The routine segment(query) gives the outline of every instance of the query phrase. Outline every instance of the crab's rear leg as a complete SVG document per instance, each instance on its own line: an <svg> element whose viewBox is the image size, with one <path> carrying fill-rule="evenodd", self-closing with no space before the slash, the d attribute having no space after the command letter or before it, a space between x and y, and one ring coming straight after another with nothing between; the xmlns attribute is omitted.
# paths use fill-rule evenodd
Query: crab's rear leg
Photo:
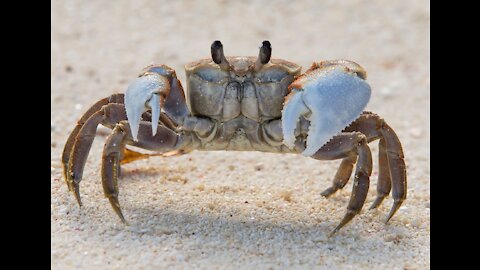
<svg viewBox="0 0 480 270"><path fill-rule="evenodd" d="M86 161L95 137L97 128L99 124L112 128L116 127L116 124L127 119L125 112L124 104L119 103L111 103L101 107L99 110L92 114L90 116L82 125L80 129L76 134L75 138L69 152L68 164L66 166L66 181L70 191L74 192L76 199L81 207L81 201L79 187L79 183L81 182ZM147 158L156 154L145 154L136 152L125 148L122 154L121 164L125 164L137 160ZM160 123L164 124L161 119L168 118L166 115L162 114L160 118ZM144 115L145 119L150 119L149 113L145 111ZM119 162L117 171L120 173L120 164ZM167 125L165 126L172 125L169 122L164 120ZM161 156L165 154L157 154Z"/></svg>
<svg viewBox="0 0 480 270"><path fill-rule="evenodd" d="M391 179L392 191L392 195L394 202L390 211L385 221L387 223L393 216L400 207L406 198L407 190L406 165L405 164L404 157L400 141L395 133L386 123L382 121L383 122L381 132L385 139L386 145L386 151L388 163L390 171Z"/></svg>
<svg viewBox="0 0 480 270"><path fill-rule="evenodd" d="M388 158L386 150L386 143L384 138L379 139L379 160L378 167L379 173L378 171L377 190L377 196L375 200L372 204L370 208L371 209L377 208L383 201L386 196L388 196L391 190L391 182L390 167L388 163Z"/></svg>
<svg viewBox="0 0 480 270"><path fill-rule="evenodd" d="M369 180L372 170L372 160L370 148L368 146L367 140L366 136L359 132L353 132L351 133L342 133L333 138L311 157L320 160L332 160L342 158L356 158L358 155L358 160L356 168L352 193L349 203L347 207L347 212L342 220L330 235L335 233L348 223L357 214L361 211L368 193L369 185Z"/></svg>
<svg viewBox="0 0 480 270"><path fill-rule="evenodd" d="M91 116L99 111L104 106L112 103L116 103L123 104L124 94L114 94L106 98L100 100L90 107L82 116L77 122L76 126L70 134L66 142L62 155L62 162L63 166L64 178L69 188L71 187L68 182L68 170L70 155L74 146L77 136L84 125Z"/></svg>
<svg viewBox="0 0 480 270"><path fill-rule="evenodd" d="M116 123L126 119L125 110L123 104L111 103L101 107L99 110L94 113L85 121L75 137L74 141L69 154L68 163L66 166L66 180L69 190L73 191L80 206L81 206L81 201L79 188L79 184L82 179L84 169L88 155L95 137L97 128L100 123L106 126L115 126Z"/></svg>
<svg viewBox="0 0 480 270"><path fill-rule="evenodd" d="M389 195L391 188L391 182L390 171L385 144L385 140L377 127L377 123L378 116L375 115L369 112L363 112L361 116L344 130L349 132L358 131L366 135L369 143L380 138L379 144L378 163L378 168L379 170L377 184L377 197L370 209L378 207L385 197ZM332 186L331 186L321 193L322 196L328 197L332 195L347 184L352 172L353 166L356 160L352 157L344 159L340 165L338 170L333 180ZM349 163L353 160L353 164ZM376 119L371 118L376 116Z"/></svg>
<svg viewBox="0 0 480 270"><path fill-rule="evenodd" d="M345 129L345 131L358 131L366 135L369 142L379 139L379 175L377 185L377 197L370 208L375 208L379 206L386 196L392 191L392 195L394 202L385 222L389 221L400 207L406 198L407 192L407 184L406 167L401 143L398 137L392 128L378 115L370 112L364 112L358 119Z"/></svg>
<svg viewBox="0 0 480 270"><path fill-rule="evenodd" d="M102 183L105 195L109 200L114 210L121 220L126 223L125 219L122 213L118 199L119 192L118 187L119 166L126 145L129 144L149 150L164 152L179 149L182 145L183 141L183 137L177 134L171 130L163 126L159 126L156 134L152 137L151 128L151 123L143 121L139 123L138 135L138 141L134 142L131 136L131 132L130 127L127 121L123 121L116 125L111 134L107 139L104 148L102 156Z"/></svg>

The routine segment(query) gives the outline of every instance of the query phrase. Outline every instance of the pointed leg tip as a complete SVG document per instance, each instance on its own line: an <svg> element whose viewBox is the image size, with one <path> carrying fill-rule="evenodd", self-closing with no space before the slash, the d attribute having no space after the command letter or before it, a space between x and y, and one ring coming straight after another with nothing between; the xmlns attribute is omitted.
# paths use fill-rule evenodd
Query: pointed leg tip
<svg viewBox="0 0 480 270"><path fill-rule="evenodd" d="M358 212L351 210L347 210L347 212L344 217L331 234L333 235L333 234L337 232L352 220L358 213Z"/></svg>
<svg viewBox="0 0 480 270"><path fill-rule="evenodd" d="M403 200L398 200L400 201L394 201L394 203L386 219L385 220L385 224L387 224L390 220L396 213L402 204L403 202Z"/></svg>
<svg viewBox="0 0 480 270"><path fill-rule="evenodd" d="M328 234L328 238L331 238L336 235L337 231L338 232L340 228L337 226L333 231Z"/></svg>
<svg viewBox="0 0 480 270"><path fill-rule="evenodd" d="M80 207L82 207L83 203L82 205L81 197L79 189L79 185L72 181L70 185L69 186L69 190L72 191L79 206Z"/></svg>
<svg viewBox="0 0 480 270"><path fill-rule="evenodd" d="M322 192L321 193L320 195L326 198L328 198L332 195L338 190L332 187L330 187L328 188Z"/></svg>
<svg viewBox="0 0 480 270"><path fill-rule="evenodd" d="M83 206L83 205L80 199L77 199L77 202L80 208Z"/></svg>
<svg viewBox="0 0 480 270"><path fill-rule="evenodd" d="M389 224L388 223L394 215L396 211L394 212L395 211L391 211L388 215L384 222L385 224Z"/></svg>
<svg viewBox="0 0 480 270"><path fill-rule="evenodd" d="M129 226L129 224L126 220L121 211L121 209L118 213L117 211L117 214L121 221L125 226Z"/></svg>
<svg viewBox="0 0 480 270"><path fill-rule="evenodd" d="M325 198L329 198L331 194L326 194L322 192L320 195Z"/></svg>
<svg viewBox="0 0 480 270"><path fill-rule="evenodd" d="M121 209L119 202L117 197L116 197L113 196L108 198L113 209L117 215L120 219L122 223L128 226L129 225L127 221L126 221L122 212Z"/></svg>
<svg viewBox="0 0 480 270"><path fill-rule="evenodd" d="M118 213L117 213L121 221L125 226L129 226L129 224L124 217L121 211Z"/></svg>
<svg viewBox="0 0 480 270"><path fill-rule="evenodd" d="M385 197L383 196L378 196L372 204L369 209L370 210L371 210L375 209L379 207L383 201Z"/></svg>

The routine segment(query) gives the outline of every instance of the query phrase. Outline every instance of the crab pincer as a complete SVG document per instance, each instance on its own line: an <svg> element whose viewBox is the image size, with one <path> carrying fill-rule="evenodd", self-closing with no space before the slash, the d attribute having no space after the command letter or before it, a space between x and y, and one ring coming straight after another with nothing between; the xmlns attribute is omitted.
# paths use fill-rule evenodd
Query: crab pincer
<svg viewBox="0 0 480 270"><path fill-rule="evenodd" d="M290 93L286 98L286 103L282 112L282 126L284 138L284 144L290 148L294 147L296 139L295 134L295 129L301 117L302 116L310 122L308 134L306 141L306 147L302 154L305 156L311 156L317 152L320 148L357 118L358 118L367 104L370 98L371 92L370 86L365 82L366 72L357 64L350 61L341 60L316 63L303 75L297 78L289 87Z"/></svg>
<svg viewBox="0 0 480 270"><path fill-rule="evenodd" d="M165 101L165 97L169 95L170 89L168 79L164 76L160 74L151 72L145 72L133 81L131 83L128 87L125 93L125 107L130 126L133 139L137 141L138 132L142 115L146 110L151 110L152 116L152 137L156 134L160 117L161 107Z"/></svg>

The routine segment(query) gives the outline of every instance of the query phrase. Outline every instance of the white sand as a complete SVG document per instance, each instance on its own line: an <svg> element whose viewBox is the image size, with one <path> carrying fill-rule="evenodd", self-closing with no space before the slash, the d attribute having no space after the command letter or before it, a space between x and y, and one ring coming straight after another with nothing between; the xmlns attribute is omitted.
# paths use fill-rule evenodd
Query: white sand
<svg viewBox="0 0 480 270"><path fill-rule="evenodd" d="M225 1L167 1L52 1L52 59L51 248L52 269L160 269L165 268L210 269L429 269L430 260L429 87L429 1L304 1L293 5L286 1ZM164 63L175 69L183 83L185 77L182 66L187 62L209 56L210 44L215 38L223 41L226 55L257 55L260 42L268 38L272 44L274 57L294 61L306 68L315 60L344 58L356 61L368 70L373 93L368 108L384 117L403 141L408 171L408 200L387 226L382 223L392 203L390 196L378 210L367 211L374 198L377 179L377 145L372 143L375 164L365 210L333 238L325 237L343 217L350 194L351 184L330 199L321 198L320 192L329 186L339 161L321 162L299 156L243 152L196 152L179 157L150 159L126 165L120 183L120 202L131 227L123 226L104 197L100 181L101 151L106 135L99 135L94 143L81 184L84 206L80 210L62 179L60 158L64 143L76 120L94 102L114 92L121 92L143 67L155 63Z"/></svg>

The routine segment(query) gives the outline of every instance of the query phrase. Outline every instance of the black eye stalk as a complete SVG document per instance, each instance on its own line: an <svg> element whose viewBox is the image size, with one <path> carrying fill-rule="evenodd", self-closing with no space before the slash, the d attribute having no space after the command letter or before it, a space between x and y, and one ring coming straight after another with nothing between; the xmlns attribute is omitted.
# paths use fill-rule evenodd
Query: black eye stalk
<svg viewBox="0 0 480 270"><path fill-rule="evenodd" d="M269 41L263 41L262 43L262 47L260 48L259 57L260 61L262 64L266 64L270 61L272 50L271 45Z"/></svg>
<svg viewBox="0 0 480 270"><path fill-rule="evenodd" d="M220 64L225 57L224 54L223 50L223 46L221 42L217 40L213 42L211 46L211 53L213 61L217 64Z"/></svg>
<svg viewBox="0 0 480 270"><path fill-rule="evenodd" d="M215 63L219 65L222 70L228 71L231 69L229 63L225 57L223 50L223 46L221 42L217 40L212 43L211 48L211 53L212 59Z"/></svg>
<svg viewBox="0 0 480 270"><path fill-rule="evenodd" d="M270 60L272 51L271 45L269 41L263 41L259 53L258 58L255 64L255 70L257 71L261 69L263 65L267 64Z"/></svg>
<svg viewBox="0 0 480 270"><path fill-rule="evenodd" d="M220 68L226 71L230 71L231 67L224 54L223 47L222 43L217 40L212 43L211 48L211 55L214 62L220 66ZM257 60L255 64L255 71L259 70L266 64L270 61L271 57L272 50L270 42L266 40L262 42Z"/></svg>

